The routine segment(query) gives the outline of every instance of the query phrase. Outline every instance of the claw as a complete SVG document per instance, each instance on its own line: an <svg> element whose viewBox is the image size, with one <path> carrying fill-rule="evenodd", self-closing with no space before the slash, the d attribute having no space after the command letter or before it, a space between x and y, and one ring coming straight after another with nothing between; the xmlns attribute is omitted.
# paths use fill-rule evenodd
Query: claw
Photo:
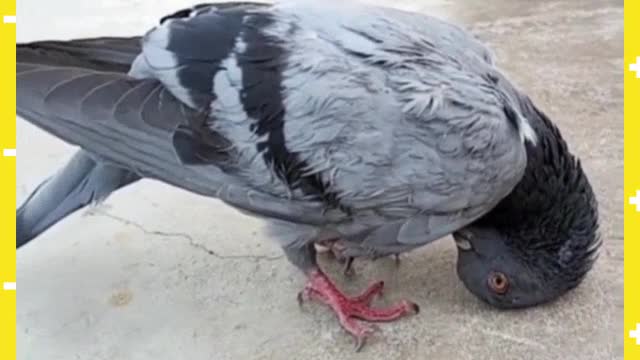
<svg viewBox="0 0 640 360"><path fill-rule="evenodd" d="M346 260L343 270L343 274L346 276L351 277L355 275L355 271L353 269L352 265L354 261L354 257L348 257Z"/></svg>
<svg viewBox="0 0 640 360"><path fill-rule="evenodd" d="M416 315L420 313L420 306L418 304L414 303L410 303L410 305L412 309L412 310Z"/></svg>
<svg viewBox="0 0 640 360"><path fill-rule="evenodd" d="M361 337L356 337L355 350L355 352L360 352L366 342L367 336L359 336Z"/></svg>

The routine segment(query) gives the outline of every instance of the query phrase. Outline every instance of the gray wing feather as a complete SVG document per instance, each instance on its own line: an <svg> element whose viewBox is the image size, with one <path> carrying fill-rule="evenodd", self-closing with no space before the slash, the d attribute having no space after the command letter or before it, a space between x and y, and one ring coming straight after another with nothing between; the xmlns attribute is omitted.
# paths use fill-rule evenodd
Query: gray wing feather
<svg viewBox="0 0 640 360"><path fill-rule="evenodd" d="M17 67L17 114L42 129L72 144L77 145L107 162L144 177L153 178L202 195L219 197L223 201L252 214L298 223L323 225L333 218L324 212L323 204L310 202L299 202L266 194L245 184L241 179L225 173L221 170L231 155L227 152L227 143L218 143L221 161L218 165L188 166L180 162L172 141L173 131L181 125L189 126L200 114L178 101L169 93L156 91L163 86L157 79L136 79L123 74L96 72L90 69L66 67L55 67L19 63ZM164 99L161 112L159 100Z"/></svg>

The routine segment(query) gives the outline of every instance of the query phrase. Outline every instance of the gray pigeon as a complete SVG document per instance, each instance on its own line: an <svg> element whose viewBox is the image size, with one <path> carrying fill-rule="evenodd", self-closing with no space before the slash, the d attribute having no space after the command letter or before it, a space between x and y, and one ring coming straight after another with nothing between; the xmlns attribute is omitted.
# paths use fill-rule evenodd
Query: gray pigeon
<svg viewBox="0 0 640 360"><path fill-rule="evenodd" d="M143 178L156 179L191 192L214 197L246 213L267 219L273 234L291 262L307 275L308 281L298 298L317 300L329 306L360 347L372 329L357 320L390 321L419 310L416 304L404 300L387 308L371 308L370 301L383 287L378 282L355 298L344 295L318 266L314 244L339 240L345 257L374 258L408 252L452 233L458 247L458 276L470 291L484 301L499 308L521 308L549 302L577 286L592 267L600 245L596 199L587 178L554 124L495 67L489 50L461 28L429 16L352 3L297 1L272 5L248 3L202 4L170 14L142 37L43 41L17 45L17 115L80 149L63 169L41 184L17 210L17 247L24 245L69 214Z"/></svg>

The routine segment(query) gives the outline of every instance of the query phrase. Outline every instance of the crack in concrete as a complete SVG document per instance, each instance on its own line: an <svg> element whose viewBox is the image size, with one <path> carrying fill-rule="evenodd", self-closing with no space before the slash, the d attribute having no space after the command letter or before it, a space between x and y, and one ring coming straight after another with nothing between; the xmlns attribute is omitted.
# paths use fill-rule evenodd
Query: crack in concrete
<svg viewBox="0 0 640 360"><path fill-rule="evenodd" d="M478 328L479 331L487 335L492 336L498 337L511 342L518 344L537 348L541 350L545 350L546 348L544 345L535 341L523 338L509 334L498 331L489 330L489 329Z"/></svg>
<svg viewBox="0 0 640 360"><path fill-rule="evenodd" d="M145 234L154 236L180 238L186 240L190 246L211 256L225 260L244 260L248 259L256 261L275 261L281 259L284 255L273 256L261 255L227 255L221 254L195 241L189 234L180 232L167 232L155 230L149 230L140 224L131 220L114 215L104 211L94 211L90 213L96 216L102 216L126 225L131 226L136 228Z"/></svg>

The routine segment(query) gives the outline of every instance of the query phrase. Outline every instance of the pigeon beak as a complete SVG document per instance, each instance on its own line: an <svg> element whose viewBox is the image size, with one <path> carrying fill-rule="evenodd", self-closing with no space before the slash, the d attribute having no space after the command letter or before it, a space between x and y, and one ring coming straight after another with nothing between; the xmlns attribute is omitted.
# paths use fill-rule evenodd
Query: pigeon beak
<svg viewBox="0 0 640 360"><path fill-rule="evenodd" d="M453 237L457 247L461 250L466 251L470 251L474 248L473 247L471 243L470 240L473 236L471 233L463 230L458 232L454 233Z"/></svg>
<svg viewBox="0 0 640 360"><path fill-rule="evenodd" d="M473 248L471 244L468 240L464 239L459 239L458 237L455 241L457 246L460 250L469 251Z"/></svg>

